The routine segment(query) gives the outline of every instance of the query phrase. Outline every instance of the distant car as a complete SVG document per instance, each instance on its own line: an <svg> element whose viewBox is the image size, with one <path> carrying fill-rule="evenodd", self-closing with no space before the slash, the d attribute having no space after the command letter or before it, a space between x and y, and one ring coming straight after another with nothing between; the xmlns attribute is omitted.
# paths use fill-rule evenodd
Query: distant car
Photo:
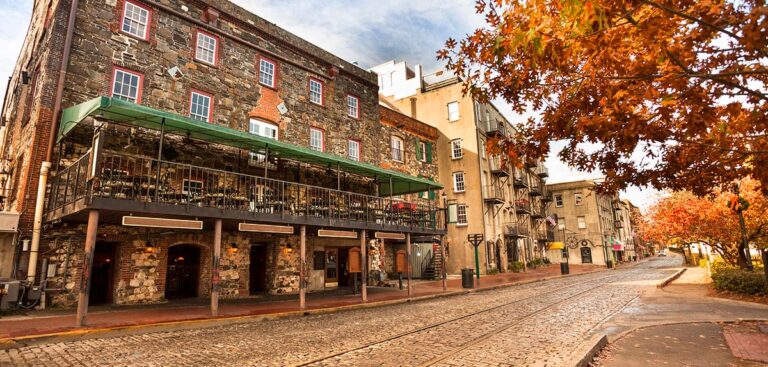
<svg viewBox="0 0 768 367"><path fill-rule="evenodd" d="M663 257L667 256L666 251L667 250L661 250L658 255L658 256Z"/></svg>

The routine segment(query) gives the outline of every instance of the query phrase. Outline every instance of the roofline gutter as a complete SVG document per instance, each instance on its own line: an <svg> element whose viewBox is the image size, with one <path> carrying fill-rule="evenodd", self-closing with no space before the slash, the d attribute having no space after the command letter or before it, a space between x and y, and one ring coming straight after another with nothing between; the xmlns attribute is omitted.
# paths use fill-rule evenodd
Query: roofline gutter
<svg viewBox="0 0 768 367"><path fill-rule="evenodd" d="M61 103L64 87L71 51L72 41L78 6L78 0L72 0L68 21L63 53L58 77L56 94L54 102L54 112L50 132L45 161L41 165L37 196L35 207L32 235L32 239L30 247L30 255L27 274L27 278L30 282L34 283L37 271L37 260L39 249L46 190L48 175L52 165L51 162L61 114Z"/></svg>

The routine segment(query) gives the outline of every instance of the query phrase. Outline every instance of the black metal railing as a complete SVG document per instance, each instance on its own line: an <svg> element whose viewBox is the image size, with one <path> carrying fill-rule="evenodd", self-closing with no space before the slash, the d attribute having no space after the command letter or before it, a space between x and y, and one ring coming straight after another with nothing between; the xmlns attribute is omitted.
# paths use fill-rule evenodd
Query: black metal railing
<svg viewBox="0 0 768 367"><path fill-rule="evenodd" d="M529 187L529 194L532 196L541 196L542 194L542 187L541 183L536 180L532 180Z"/></svg>
<svg viewBox="0 0 768 367"><path fill-rule="evenodd" d="M488 200L495 201L504 201L505 197L505 191L503 187L499 185L495 185L491 184L492 185L484 185L482 193L483 193L483 198L488 201Z"/></svg>
<svg viewBox="0 0 768 367"><path fill-rule="evenodd" d="M527 223L523 222L522 223L518 222L509 222L504 225L504 232L506 236L511 237L525 237L529 236L529 229Z"/></svg>
<svg viewBox="0 0 768 367"><path fill-rule="evenodd" d="M519 199L514 201L514 206L517 214L525 214L530 213L531 207L530 201L529 201L525 199Z"/></svg>
<svg viewBox="0 0 768 367"><path fill-rule="evenodd" d="M341 221L374 223L379 225L440 230L444 229L443 211L432 201L411 202L344 191L179 163L162 161L147 157L114 152L104 152L98 156L98 165L93 179L89 180L90 154L86 155L54 176L51 181L48 207L49 211L55 211L84 198L105 198L135 201L145 203L160 203L185 207L202 207L279 216L310 217Z"/></svg>
<svg viewBox="0 0 768 367"><path fill-rule="evenodd" d="M516 188L526 188L528 187L528 183L527 176L523 170L519 168L515 168L514 170L513 179L513 183Z"/></svg>

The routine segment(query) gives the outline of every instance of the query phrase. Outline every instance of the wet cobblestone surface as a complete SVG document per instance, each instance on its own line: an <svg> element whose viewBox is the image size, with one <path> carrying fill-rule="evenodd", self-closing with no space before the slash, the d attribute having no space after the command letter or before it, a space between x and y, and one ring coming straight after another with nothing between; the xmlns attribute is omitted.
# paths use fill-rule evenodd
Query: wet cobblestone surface
<svg viewBox="0 0 768 367"><path fill-rule="evenodd" d="M141 366L276 366L309 364L315 366L550 366L557 365L601 323L638 295L643 288L653 286L675 270L668 268L677 264L673 259L656 259L634 267L546 281L459 296L405 304L289 319L246 322L221 326L37 345L0 352L0 366L78 366L82 365Z"/></svg>

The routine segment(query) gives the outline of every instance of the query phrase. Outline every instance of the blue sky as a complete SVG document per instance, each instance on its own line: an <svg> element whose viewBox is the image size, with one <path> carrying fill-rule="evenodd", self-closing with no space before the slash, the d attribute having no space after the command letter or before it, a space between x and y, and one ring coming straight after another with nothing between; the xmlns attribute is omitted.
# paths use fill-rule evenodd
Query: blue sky
<svg viewBox="0 0 768 367"><path fill-rule="evenodd" d="M232 0L237 4L349 61L356 61L365 68L394 59L407 61L410 65L422 64L426 73L437 70L440 66L434 56L448 37L460 38L482 24L482 19L474 13L474 0L296 0ZM5 15L0 27L0 67L0 94L5 92L5 79L11 74L28 25L33 0L0 0L0 12ZM550 171L550 182L557 182L599 177L599 173L586 173L573 170L558 160L554 155L546 161ZM643 208L652 203L658 193L631 188L623 195ZM516 117L504 103L497 103L499 109L514 122ZM554 148L558 151L563 145L555 143Z"/></svg>

